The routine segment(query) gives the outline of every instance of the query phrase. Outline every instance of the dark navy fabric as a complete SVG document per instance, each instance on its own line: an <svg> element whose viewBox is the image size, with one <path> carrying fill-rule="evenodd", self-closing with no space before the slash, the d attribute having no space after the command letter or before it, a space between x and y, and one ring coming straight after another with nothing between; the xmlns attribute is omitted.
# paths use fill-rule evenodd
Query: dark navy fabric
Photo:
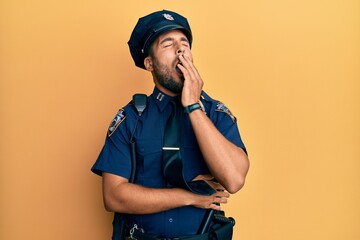
<svg viewBox="0 0 360 240"><path fill-rule="evenodd" d="M169 103L172 97L165 95L156 88L154 88L154 92L147 99L147 106L139 120L134 136L136 141L137 159L137 163L135 183L146 187L157 188L166 188L167 184L163 176L162 169L162 152L164 132L167 120L172 110L171 104ZM97 160L91 170L95 173L99 175L106 172L121 176L129 179L131 171L131 157L129 141L138 117L135 107L130 103L124 107L124 112L125 118L111 135L107 137L103 148ZM190 207L182 207L159 213L142 215L128 215L128 220L131 225L135 223L149 233L157 234L166 237L172 237L197 234L196 233L207 210ZM182 138L180 149L183 161L186 181L190 181L199 174L208 174L209 171L205 163L196 140L188 115L181 109ZM207 115L216 127L229 141L242 148L246 151L243 143L241 139L235 118L231 118L228 113L221 111L217 111L218 101L212 99L204 92L202 92L202 101Z"/></svg>

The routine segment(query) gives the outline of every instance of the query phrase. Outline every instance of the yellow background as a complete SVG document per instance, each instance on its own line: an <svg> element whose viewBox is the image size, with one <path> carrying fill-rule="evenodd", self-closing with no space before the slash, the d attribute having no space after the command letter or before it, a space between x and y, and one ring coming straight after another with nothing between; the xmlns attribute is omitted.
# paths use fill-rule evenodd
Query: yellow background
<svg viewBox="0 0 360 240"><path fill-rule="evenodd" d="M171 9L188 17L194 33L193 53L196 65L205 82L205 90L215 98L222 100L235 114L250 155L251 166L246 185L225 207L228 214L236 218L235 240L340 240L360 240L360 110L360 2L356 0L301 1L285 0L225 1L193 0L144 0L126 1L114 0L60 1L38 0L1 0L0 5L0 115L0 239L9 240L32 239L78 239L97 240L110 238L112 214L103 210L100 178L89 172L102 146L108 125L117 110L129 101L134 92L151 93L153 84L149 73L134 67L126 43L138 18L156 10Z"/></svg>

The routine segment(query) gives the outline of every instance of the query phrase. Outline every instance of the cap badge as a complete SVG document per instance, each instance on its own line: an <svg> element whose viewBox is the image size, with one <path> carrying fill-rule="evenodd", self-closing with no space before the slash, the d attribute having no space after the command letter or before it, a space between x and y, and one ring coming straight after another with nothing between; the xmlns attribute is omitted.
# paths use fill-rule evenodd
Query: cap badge
<svg viewBox="0 0 360 240"><path fill-rule="evenodd" d="M162 14L164 18L168 20L172 21L175 19L171 16L173 15L167 14Z"/></svg>

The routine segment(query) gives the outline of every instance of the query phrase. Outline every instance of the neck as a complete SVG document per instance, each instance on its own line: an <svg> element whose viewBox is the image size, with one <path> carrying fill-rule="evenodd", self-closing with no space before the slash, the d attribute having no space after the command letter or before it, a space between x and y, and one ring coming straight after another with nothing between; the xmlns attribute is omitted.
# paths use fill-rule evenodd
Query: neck
<svg viewBox="0 0 360 240"><path fill-rule="evenodd" d="M155 84L156 88L157 88L162 92L167 95L173 97L181 95L179 93L175 93L165 88L159 84L155 82Z"/></svg>

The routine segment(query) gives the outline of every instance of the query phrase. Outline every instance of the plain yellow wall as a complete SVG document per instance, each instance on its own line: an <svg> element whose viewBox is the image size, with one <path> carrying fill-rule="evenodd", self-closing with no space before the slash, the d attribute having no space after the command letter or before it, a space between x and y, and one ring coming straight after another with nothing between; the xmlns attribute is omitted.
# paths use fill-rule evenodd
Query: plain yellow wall
<svg viewBox="0 0 360 240"><path fill-rule="evenodd" d="M0 5L0 181L0 240L79 239L97 240L110 238L112 214L103 209L101 191L101 179L89 171L103 144L108 124L118 109L129 101L134 92L151 93L153 85L150 74L134 67L126 42L138 18L155 10L172 9L188 17L194 33L193 53L196 65L205 82L205 90L214 97L222 100L235 114L250 155L251 167L245 187L230 199L230 203L224 207L228 214L236 218L235 240L340 240L360 240L360 107L360 2L356 0L301 1L277 0L238 1L172 0L144 0L124 1L116 0L59 1L37 0L1 0Z"/></svg>

